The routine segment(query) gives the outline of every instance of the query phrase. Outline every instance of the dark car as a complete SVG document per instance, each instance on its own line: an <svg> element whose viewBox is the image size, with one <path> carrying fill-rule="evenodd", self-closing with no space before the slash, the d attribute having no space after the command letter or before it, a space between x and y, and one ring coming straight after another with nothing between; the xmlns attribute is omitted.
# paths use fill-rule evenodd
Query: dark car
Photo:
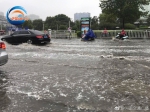
<svg viewBox="0 0 150 112"><path fill-rule="evenodd" d="M30 44L37 43L48 43L52 40L51 39L49 35L44 33L44 32L36 30L18 30L20 31L15 31L13 34L4 36L0 39L9 43L26 43Z"/></svg>

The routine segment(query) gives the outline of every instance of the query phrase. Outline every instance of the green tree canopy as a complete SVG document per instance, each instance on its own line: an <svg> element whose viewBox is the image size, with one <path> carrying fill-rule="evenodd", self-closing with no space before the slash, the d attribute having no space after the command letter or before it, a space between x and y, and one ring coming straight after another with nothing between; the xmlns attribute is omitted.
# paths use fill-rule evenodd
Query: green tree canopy
<svg viewBox="0 0 150 112"><path fill-rule="evenodd" d="M38 20L33 20L33 28L36 30L43 30L43 23L42 19L36 19Z"/></svg>
<svg viewBox="0 0 150 112"><path fill-rule="evenodd" d="M66 30L69 25L69 21L70 21L70 25L74 24L73 23L69 17L63 14L59 14L53 17L49 16L51 17L47 17L45 22L46 26L47 29L51 29L54 30L59 29L57 30L61 29L64 29L65 26L67 28L65 28Z"/></svg>
<svg viewBox="0 0 150 112"><path fill-rule="evenodd" d="M122 23L122 27L124 28L124 24L127 23L132 23L134 22L142 16L148 15L146 14L149 12L144 9L144 5L149 5L150 1L150 0L100 0L100 8L102 9L102 13L111 14L112 14L118 18L119 18L120 22Z"/></svg>
<svg viewBox="0 0 150 112"><path fill-rule="evenodd" d="M115 29L115 26L116 28L119 24L117 20L116 21L116 16L112 15L114 14L109 14L104 13L100 14L99 18L100 22L100 27L99 25L100 29L108 28L106 29Z"/></svg>
<svg viewBox="0 0 150 112"><path fill-rule="evenodd" d="M32 21L30 20L28 20L26 21L22 24L23 29L24 28L32 29L33 28Z"/></svg>
<svg viewBox="0 0 150 112"><path fill-rule="evenodd" d="M99 21L99 18L97 16L93 16L95 17L91 18L91 27L94 31L95 30L99 29L99 23L98 25Z"/></svg>
<svg viewBox="0 0 150 112"><path fill-rule="evenodd" d="M150 15L149 13L147 20L148 25L150 26Z"/></svg>

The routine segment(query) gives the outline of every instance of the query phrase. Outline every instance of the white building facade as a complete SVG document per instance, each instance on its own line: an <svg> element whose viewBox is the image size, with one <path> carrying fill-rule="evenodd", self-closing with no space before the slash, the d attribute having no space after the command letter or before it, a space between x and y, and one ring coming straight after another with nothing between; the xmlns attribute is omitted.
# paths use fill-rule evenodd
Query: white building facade
<svg viewBox="0 0 150 112"><path fill-rule="evenodd" d="M90 17L90 13L86 12L82 12L84 13L75 13L74 16L74 21L75 21L79 20L80 22L81 18L86 17Z"/></svg>

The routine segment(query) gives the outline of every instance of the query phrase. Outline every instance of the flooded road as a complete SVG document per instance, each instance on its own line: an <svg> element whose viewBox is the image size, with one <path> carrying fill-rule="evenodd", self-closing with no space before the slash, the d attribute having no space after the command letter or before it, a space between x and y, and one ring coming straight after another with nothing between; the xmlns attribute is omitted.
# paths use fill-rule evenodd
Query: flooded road
<svg viewBox="0 0 150 112"><path fill-rule="evenodd" d="M84 42L79 39L73 39L69 40L65 39L52 39L51 44L38 46L25 44L15 45L6 44L9 57L9 62L5 65L0 67L0 108L1 112L146 112L150 112L150 44L150 40L135 40L115 41L107 39L106 40L98 39L93 42Z"/></svg>

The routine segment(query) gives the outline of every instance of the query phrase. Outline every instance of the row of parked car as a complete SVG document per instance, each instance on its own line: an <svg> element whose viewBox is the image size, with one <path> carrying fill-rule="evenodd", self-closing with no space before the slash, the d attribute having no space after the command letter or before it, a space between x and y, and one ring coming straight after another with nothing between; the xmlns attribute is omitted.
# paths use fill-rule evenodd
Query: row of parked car
<svg viewBox="0 0 150 112"><path fill-rule="evenodd" d="M1 37L0 44L0 66L1 66L7 63L8 61L8 55L6 51L6 46L4 41L5 41L11 44L27 43L29 44L40 43L50 43L51 39L50 35L41 31L35 30L17 30L19 31L14 31L13 33L9 35L5 35Z"/></svg>
<svg viewBox="0 0 150 112"><path fill-rule="evenodd" d="M5 30L0 30L0 35L5 35L6 34Z"/></svg>

